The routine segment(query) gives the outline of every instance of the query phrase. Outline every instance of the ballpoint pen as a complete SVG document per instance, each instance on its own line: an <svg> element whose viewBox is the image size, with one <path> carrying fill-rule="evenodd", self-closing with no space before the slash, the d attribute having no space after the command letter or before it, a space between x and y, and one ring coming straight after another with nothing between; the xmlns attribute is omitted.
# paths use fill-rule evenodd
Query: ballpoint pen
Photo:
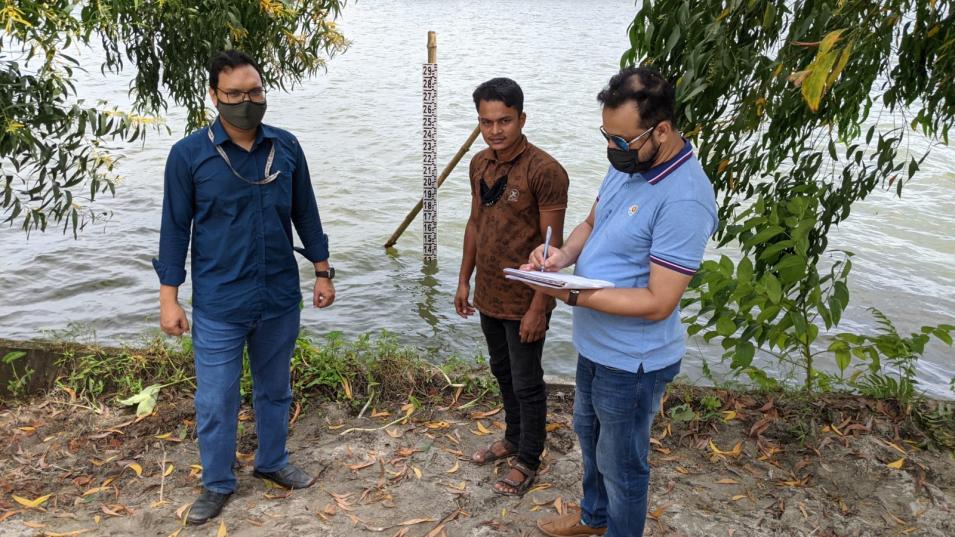
<svg viewBox="0 0 955 537"><path fill-rule="evenodd" d="M549 244L551 240L552 234L552 230L551 226L547 226L546 233L543 251L543 258L542 263L540 267L540 271L544 271L544 263L546 262L548 254Z"/></svg>

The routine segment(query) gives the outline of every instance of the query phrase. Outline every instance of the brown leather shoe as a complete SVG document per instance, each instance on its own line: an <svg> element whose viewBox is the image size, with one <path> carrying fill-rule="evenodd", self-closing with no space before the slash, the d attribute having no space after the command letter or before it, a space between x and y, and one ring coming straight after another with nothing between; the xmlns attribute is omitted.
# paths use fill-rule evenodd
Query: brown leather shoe
<svg viewBox="0 0 955 537"><path fill-rule="evenodd" d="M596 535L601 536L606 533L607 527L602 527L596 528L585 525L581 520L581 514L578 508L571 508L564 514L540 519L537 523L539 530L550 537L587 537Z"/></svg>

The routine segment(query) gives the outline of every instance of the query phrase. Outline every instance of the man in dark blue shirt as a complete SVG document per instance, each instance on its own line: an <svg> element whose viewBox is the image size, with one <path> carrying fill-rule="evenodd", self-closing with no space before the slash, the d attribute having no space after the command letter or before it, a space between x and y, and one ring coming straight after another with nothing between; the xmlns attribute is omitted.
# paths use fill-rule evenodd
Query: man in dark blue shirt
<svg viewBox="0 0 955 537"><path fill-rule="evenodd" d="M192 240L193 338L197 384L195 402L204 491L190 509L187 521L198 525L218 515L236 487L234 466L243 351L246 344L253 378L253 399L259 445L255 459L255 475L291 489L309 487L315 479L288 462L286 443L291 396L290 361L298 334L301 297L298 266L292 250L298 251L314 264L316 278L312 303L319 308L329 307L335 299L327 237L323 230L303 151L293 134L261 123L266 109L266 97L257 63L243 53L229 50L214 57L209 66L209 94L220 115L209 127L200 129L173 145L166 164L159 258L152 261L161 283L160 300L161 327L165 333L178 337L191 328L178 299L178 288L185 279L185 257ZM293 248L292 223L305 248Z"/></svg>

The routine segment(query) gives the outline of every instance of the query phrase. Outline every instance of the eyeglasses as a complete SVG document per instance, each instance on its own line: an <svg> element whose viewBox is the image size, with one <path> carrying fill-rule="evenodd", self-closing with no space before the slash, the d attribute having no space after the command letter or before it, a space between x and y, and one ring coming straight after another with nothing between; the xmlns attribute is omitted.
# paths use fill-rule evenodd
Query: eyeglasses
<svg viewBox="0 0 955 537"><path fill-rule="evenodd" d="M225 97L224 101L231 103L238 103L244 101L246 96L247 96L250 101L256 103L264 103L266 100L266 91L262 88L257 88L247 91L232 90L228 91L224 91L217 88L217 92L221 93Z"/></svg>
<svg viewBox="0 0 955 537"><path fill-rule="evenodd" d="M599 127L600 132L608 142L613 142L620 150L628 150L632 144L643 138L655 129L656 125L654 125L633 139L629 141L620 136L607 133L603 126Z"/></svg>

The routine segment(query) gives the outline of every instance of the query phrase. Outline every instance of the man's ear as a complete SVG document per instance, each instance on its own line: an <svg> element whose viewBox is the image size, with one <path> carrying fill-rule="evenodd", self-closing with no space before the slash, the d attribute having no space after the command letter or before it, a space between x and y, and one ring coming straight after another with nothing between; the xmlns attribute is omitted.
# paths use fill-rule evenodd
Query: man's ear
<svg viewBox="0 0 955 537"><path fill-rule="evenodd" d="M662 143L666 142L672 136L677 135L677 134L673 125L669 120L665 120L660 122L654 130L654 132L658 137Z"/></svg>
<svg viewBox="0 0 955 537"><path fill-rule="evenodd" d="M519 118L519 124L522 129L523 129L526 122L526 114L525 112L521 112Z"/></svg>

